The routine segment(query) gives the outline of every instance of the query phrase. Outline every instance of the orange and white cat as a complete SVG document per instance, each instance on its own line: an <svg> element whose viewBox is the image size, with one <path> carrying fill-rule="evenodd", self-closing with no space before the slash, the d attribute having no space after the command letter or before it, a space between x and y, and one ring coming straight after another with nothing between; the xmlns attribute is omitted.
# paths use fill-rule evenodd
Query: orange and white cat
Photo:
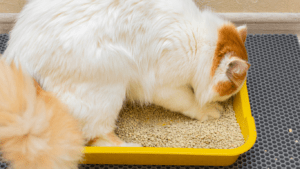
<svg viewBox="0 0 300 169"><path fill-rule="evenodd" d="M0 147L4 158L10 162L10 166L15 169L73 169L78 168L78 163L82 156L82 149L84 145L84 140L77 121L68 113L68 108L64 105L51 93L43 91L39 85L28 75L19 68L18 70L14 64L8 65L1 58L0 63Z"/></svg>
<svg viewBox="0 0 300 169"><path fill-rule="evenodd" d="M126 98L143 103L153 103L164 107L170 110L180 112L192 118L204 121L210 117L219 119L222 108L217 102L226 100L239 91L245 80L249 67L246 49L244 45L247 34L246 26L236 27L230 22L220 18L210 11L200 11L192 0L59 0L30 0L23 8L11 33L9 43L4 55L9 63L18 61L41 85L45 90L53 92L69 108L72 115L79 120L82 127L83 134L86 139L96 139L93 146L141 146L134 143L125 143L114 134L115 122L125 99Z"/></svg>

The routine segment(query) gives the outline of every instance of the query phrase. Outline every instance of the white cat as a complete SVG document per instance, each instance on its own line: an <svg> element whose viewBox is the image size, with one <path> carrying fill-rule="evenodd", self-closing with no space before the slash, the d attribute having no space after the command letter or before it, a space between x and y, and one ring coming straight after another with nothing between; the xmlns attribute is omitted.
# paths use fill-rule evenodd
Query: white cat
<svg viewBox="0 0 300 169"><path fill-rule="evenodd" d="M144 103L153 103L164 107L170 110L180 112L192 118L204 121L210 117L219 118L222 107L215 102L227 99L238 92L246 79L247 71L249 67L247 54L244 44L247 34L246 26L236 27L228 21L222 19L208 11L200 11L192 0L78 0L30 0L21 12L11 33L8 47L4 54L8 62L19 62L40 84L44 90L54 92L63 103L69 106L71 112L80 122L85 138L89 140L96 139L93 146L141 146L134 143L125 143L114 134L115 123L125 98Z"/></svg>

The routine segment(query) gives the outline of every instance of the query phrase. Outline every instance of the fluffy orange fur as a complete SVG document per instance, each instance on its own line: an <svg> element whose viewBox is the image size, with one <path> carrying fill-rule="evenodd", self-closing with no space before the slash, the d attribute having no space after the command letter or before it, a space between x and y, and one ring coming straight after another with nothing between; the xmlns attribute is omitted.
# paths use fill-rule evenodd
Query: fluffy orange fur
<svg viewBox="0 0 300 169"><path fill-rule="evenodd" d="M226 82L220 82L216 85L215 89L220 95L221 96L229 95L233 93L237 90L237 86L233 84L233 83L229 81L224 81Z"/></svg>
<svg viewBox="0 0 300 169"><path fill-rule="evenodd" d="M77 121L70 115L67 108L52 94L43 90L34 80L19 68L14 65L7 65L4 60L0 60L0 65L0 144L3 156L11 164L13 168L20 169L52 169L56 168L63 169L72 169L78 168L78 163L82 156L82 149L84 145L84 140Z"/></svg>

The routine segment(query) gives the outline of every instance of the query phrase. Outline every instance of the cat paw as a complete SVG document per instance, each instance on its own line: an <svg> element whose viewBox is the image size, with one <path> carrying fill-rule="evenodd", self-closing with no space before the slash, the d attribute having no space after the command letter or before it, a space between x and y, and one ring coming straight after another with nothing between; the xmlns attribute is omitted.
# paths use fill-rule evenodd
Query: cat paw
<svg viewBox="0 0 300 169"><path fill-rule="evenodd" d="M213 108L209 110L207 114L208 114L209 118L215 119L219 119L221 115L221 110L217 108Z"/></svg>
<svg viewBox="0 0 300 169"><path fill-rule="evenodd" d="M121 144L120 147L144 147L140 144L136 143L125 143L125 142Z"/></svg>
<svg viewBox="0 0 300 169"><path fill-rule="evenodd" d="M219 119L221 115L221 112L224 111L223 105L222 107L219 103L210 103L212 104L207 105L204 107L203 107L201 112L197 114L195 118L201 122L208 121L206 120L213 119Z"/></svg>
<svg viewBox="0 0 300 169"><path fill-rule="evenodd" d="M203 113L200 113L196 115L195 119L199 120L197 121L203 122L207 121L209 116L208 116L207 112Z"/></svg>
<svg viewBox="0 0 300 169"><path fill-rule="evenodd" d="M209 109L207 110L208 112L208 116L214 119L219 119L221 115L221 111L222 112L224 111L224 107L218 103L213 103L215 104L211 104Z"/></svg>

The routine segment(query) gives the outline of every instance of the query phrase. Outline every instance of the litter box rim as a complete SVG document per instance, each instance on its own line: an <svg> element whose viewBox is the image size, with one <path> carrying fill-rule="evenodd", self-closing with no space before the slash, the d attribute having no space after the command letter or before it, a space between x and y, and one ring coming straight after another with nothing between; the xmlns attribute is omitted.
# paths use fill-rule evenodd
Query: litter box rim
<svg viewBox="0 0 300 169"><path fill-rule="evenodd" d="M129 155L138 155L137 157L141 158L144 164L152 163L146 159L139 155L145 155L147 156L152 155L183 156L199 156L199 157L203 156L210 157L208 156L221 157L237 157L241 154L249 150L255 144L257 136L256 128L254 118L252 117L246 81L240 91L236 94L234 104L238 104L238 107L242 113L243 117L238 118L244 118L243 121L247 123L248 127L248 131L244 131L241 129L245 140L246 140L242 146L232 149L209 149L187 148L176 148L158 147L160 148L152 147L85 147L83 151L84 154L87 155L86 162L81 162L86 164L93 155L97 155L97 156L101 155L101 159L98 160L101 161L101 164L105 164L106 158L105 160L106 155L117 155L119 159L119 157ZM240 127L241 127L240 121L239 123Z"/></svg>

